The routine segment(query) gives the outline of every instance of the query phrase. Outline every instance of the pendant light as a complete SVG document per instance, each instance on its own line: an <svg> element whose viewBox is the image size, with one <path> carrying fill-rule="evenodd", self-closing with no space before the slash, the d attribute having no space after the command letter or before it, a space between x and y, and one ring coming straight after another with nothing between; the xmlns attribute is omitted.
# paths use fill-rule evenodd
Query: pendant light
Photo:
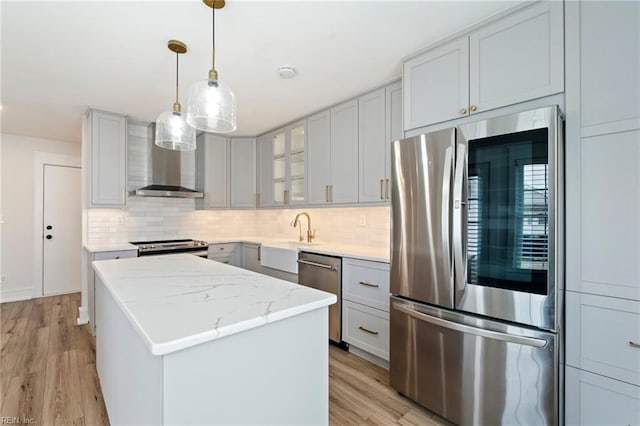
<svg viewBox="0 0 640 426"><path fill-rule="evenodd" d="M218 74L215 68L215 9L222 9L225 4L225 0L202 0L206 5L212 9L212 66L208 75L208 79L198 81L190 87L187 108L187 123L195 128L206 132L221 133L235 132L237 126L236 119L236 104L234 92L218 80Z"/></svg>
<svg viewBox="0 0 640 426"><path fill-rule="evenodd" d="M181 106L179 102L179 93L178 89L179 85L179 55L187 52L187 47L183 42L176 40L170 40L168 43L169 50L176 53L176 98L172 111L163 112L156 120L156 125L155 144L160 147L173 150L186 151L194 150L196 147L196 138L195 129L187 124L181 112Z"/></svg>

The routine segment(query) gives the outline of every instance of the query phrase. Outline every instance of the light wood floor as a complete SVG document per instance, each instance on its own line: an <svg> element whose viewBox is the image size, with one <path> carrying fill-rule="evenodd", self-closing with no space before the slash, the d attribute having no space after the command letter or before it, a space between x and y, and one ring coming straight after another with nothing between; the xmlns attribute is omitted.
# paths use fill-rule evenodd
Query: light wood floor
<svg viewBox="0 0 640 426"><path fill-rule="evenodd" d="M95 367L95 339L91 336L88 326L75 325L81 295L77 294L49 297L20 302L0 304L1 331L0 338L0 417L17 417L21 420L32 419L34 425L76 425L97 426L109 424ZM388 385L388 371L356 356L330 346L330 425L448 425L445 421L400 395Z"/></svg>

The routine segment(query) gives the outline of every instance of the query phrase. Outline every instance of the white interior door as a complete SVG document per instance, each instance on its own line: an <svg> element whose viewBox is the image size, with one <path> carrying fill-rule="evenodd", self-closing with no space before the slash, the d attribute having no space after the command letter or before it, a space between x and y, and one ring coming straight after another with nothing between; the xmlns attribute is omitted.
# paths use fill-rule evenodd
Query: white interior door
<svg viewBox="0 0 640 426"><path fill-rule="evenodd" d="M80 168L50 165L44 165L43 222L42 226L43 244L43 295L49 295L81 291L81 177Z"/></svg>

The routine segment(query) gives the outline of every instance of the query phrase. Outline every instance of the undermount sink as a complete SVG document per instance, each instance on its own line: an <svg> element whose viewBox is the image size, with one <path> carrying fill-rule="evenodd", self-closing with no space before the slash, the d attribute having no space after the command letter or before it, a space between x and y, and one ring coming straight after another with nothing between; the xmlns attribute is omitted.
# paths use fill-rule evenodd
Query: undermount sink
<svg viewBox="0 0 640 426"><path fill-rule="evenodd" d="M261 265L267 267L295 274L298 274L298 266L297 262L299 249L310 246L317 245L317 243L313 243L294 241L283 241L285 242L280 242L265 244L261 245Z"/></svg>

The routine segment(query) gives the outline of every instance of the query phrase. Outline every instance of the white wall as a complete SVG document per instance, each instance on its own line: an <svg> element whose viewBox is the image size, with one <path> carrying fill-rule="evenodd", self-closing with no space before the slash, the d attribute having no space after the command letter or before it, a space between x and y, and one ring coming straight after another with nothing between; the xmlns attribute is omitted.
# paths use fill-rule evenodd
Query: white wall
<svg viewBox="0 0 640 426"><path fill-rule="evenodd" d="M43 152L64 155L80 156L81 144L6 134L2 134L0 139L1 161L0 179L2 216L5 222L2 226L0 261L2 265L2 275L6 277L6 281L0 284L0 301L6 301L30 298L33 292L34 246L34 169L36 152Z"/></svg>

